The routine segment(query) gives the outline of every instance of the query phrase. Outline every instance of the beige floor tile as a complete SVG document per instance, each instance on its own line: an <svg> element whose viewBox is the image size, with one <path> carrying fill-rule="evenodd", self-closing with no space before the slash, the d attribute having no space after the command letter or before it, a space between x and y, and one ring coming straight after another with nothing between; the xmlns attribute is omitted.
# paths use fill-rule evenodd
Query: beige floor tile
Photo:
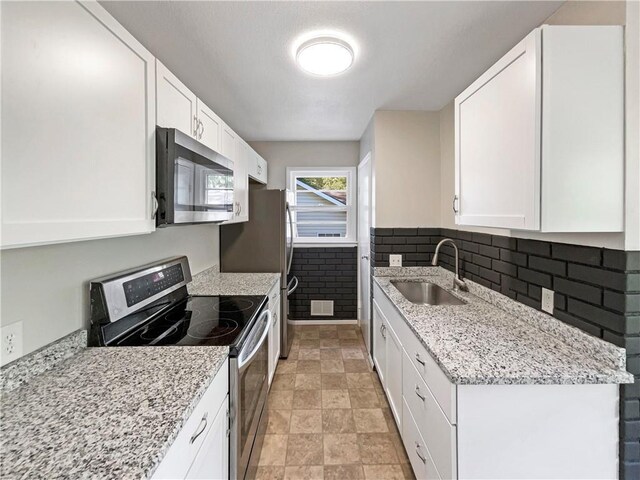
<svg viewBox="0 0 640 480"><path fill-rule="evenodd" d="M350 389L349 391L351 402L352 408L356 408L360 409L365 408L374 408L382 406L377 394L371 389Z"/></svg>
<svg viewBox="0 0 640 480"><path fill-rule="evenodd" d="M298 361L303 360L320 360L320 348L301 348L298 353Z"/></svg>
<svg viewBox="0 0 640 480"><path fill-rule="evenodd" d="M300 342L300 349L315 349L320 348L320 340L318 339L301 339Z"/></svg>
<svg viewBox="0 0 640 480"><path fill-rule="evenodd" d="M357 324L352 323L348 324L344 323L346 324L340 324L336 325L338 330L359 330Z"/></svg>
<svg viewBox="0 0 640 480"><path fill-rule="evenodd" d="M319 360L299 360L297 363L297 368L296 373L320 373L321 369Z"/></svg>
<svg viewBox="0 0 640 480"><path fill-rule="evenodd" d="M320 330L319 334L321 340L324 339L336 339L338 338L338 334L336 329L332 329L334 330Z"/></svg>
<svg viewBox="0 0 640 480"><path fill-rule="evenodd" d="M320 360L341 360L342 358L342 354L341 349L337 348L332 348L334 349L321 349L320 352Z"/></svg>
<svg viewBox="0 0 640 480"><path fill-rule="evenodd" d="M343 373L332 373L324 374L324 372L321 376L321 388L324 390L339 390L348 388L347 384L346 375Z"/></svg>
<svg viewBox="0 0 640 480"><path fill-rule="evenodd" d="M358 434L358 443L362 464L385 464L400 463L390 434L380 433L365 433L363 434Z"/></svg>
<svg viewBox="0 0 640 480"><path fill-rule="evenodd" d="M322 412L322 423L323 433L356 433L355 425L351 409L324 409Z"/></svg>
<svg viewBox="0 0 640 480"><path fill-rule="evenodd" d="M405 476L402 467L397 464L392 465L363 465L365 480L404 480Z"/></svg>
<svg viewBox="0 0 640 480"><path fill-rule="evenodd" d="M346 338L348 339L340 339L339 341L341 349L342 348L359 348L363 346L363 341L359 339L352 339Z"/></svg>
<svg viewBox="0 0 640 480"><path fill-rule="evenodd" d="M344 408L349 409L351 407L348 390L322 390L322 409L339 409Z"/></svg>
<svg viewBox="0 0 640 480"><path fill-rule="evenodd" d="M321 360L320 363L321 373L344 373L344 365L342 359L336 360Z"/></svg>
<svg viewBox="0 0 640 480"><path fill-rule="evenodd" d="M271 390L268 397L268 409L291 409L293 404L294 392L290 390L278 391Z"/></svg>
<svg viewBox="0 0 640 480"><path fill-rule="evenodd" d="M335 338L323 338L318 342L320 342L319 346L323 349L331 348L331 349L335 348L339 348L341 346L340 341L339 339Z"/></svg>
<svg viewBox="0 0 640 480"><path fill-rule="evenodd" d="M359 463L360 459L356 434L324 434L324 465L349 464Z"/></svg>
<svg viewBox="0 0 640 480"><path fill-rule="evenodd" d="M352 373L365 373L371 371L370 367L366 360L351 359L343 360L345 372Z"/></svg>
<svg viewBox="0 0 640 480"><path fill-rule="evenodd" d="M298 337L302 340L319 339L320 337L320 333L319 329L315 329L311 330L304 330L300 332L300 337Z"/></svg>
<svg viewBox="0 0 640 480"><path fill-rule="evenodd" d="M364 479L363 467L358 464L354 465L325 465L324 470L324 480L360 480Z"/></svg>
<svg viewBox="0 0 640 480"><path fill-rule="evenodd" d="M288 437L286 460L286 466L295 465L322 465L323 461L323 449L322 444L323 440L321 434L293 434Z"/></svg>
<svg viewBox="0 0 640 480"><path fill-rule="evenodd" d="M288 441L288 435L274 434L276 435L265 435L261 453L258 465L261 466L285 465Z"/></svg>
<svg viewBox="0 0 640 480"><path fill-rule="evenodd" d="M324 475L323 466L311 465L306 465L302 466L289 466L285 467L284 480L324 480Z"/></svg>
<svg viewBox="0 0 640 480"><path fill-rule="evenodd" d="M347 330L343 329L338 331L338 338L343 339L358 339L358 333L354 330Z"/></svg>
<svg viewBox="0 0 640 480"><path fill-rule="evenodd" d="M364 356L362 350L358 348L343 348L342 351L342 358L346 360L349 359L353 360L356 359L364 359Z"/></svg>
<svg viewBox="0 0 640 480"><path fill-rule="evenodd" d="M297 365L297 360L292 360L286 359L288 360L280 360L277 365L277 368L275 373L276 375L285 374L291 374L296 373Z"/></svg>
<svg viewBox="0 0 640 480"><path fill-rule="evenodd" d="M416 478L411 465L409 464L402 464L401 466L406 480L416 480Z"/></svg>
<svg viewBox="0 0 640 480"><path fill-rule="evenodd" d="M359 433L385 433L389 432L388 426L381 408L373 409L353 409L353 415L356 427L356 431Z"/></svg>
<svg viewBox="0 0 640 480"><path fill-rule="evenodd" d="M317 410L293 410L291 414L290 429L290 434L311 433L322 433L322 410L315 409Z"/></svg>
<svg viewBox="0 0 640 480"><path fill-rule="evenodd" d="M321 398L321 390L295 390L293 397L293 409L320 409L322 405Z"/></svg>
<svg viewBox="0 0 640 480"><path fill-rule="evenodd" d="M275 391L284 390L293 390L295 385L296 375L294 374L280 374L282 375L274 376L274 378L271 386L271 390Z"/></svg>
<svg viewBox="0 0 640 480"><path fill-rule="evenodd" d="M368 373L346 373L349 388L368 388L373 389L374 385L371 379L371 375Z"/></svg>
<svg viewBox="0 0 640 480"><path fill-rule="evenodd" d="M321 388L321 374L314 374L304 373L302 374L296 374L295 379L295 390L316 390Z"/></svg>
<svg viewBox="0 0 640 480"><path fill-rule="evenodd" d="M269 410L268 417L267 434L285 434L289 433L290 420L291 414L291 410L273 409Z"/></svg>
<svg viewBox="0 0 640 480"><path fill-rule="evenodd" d="M317 326L320 331L333 331L337 330L337 325L335 324L322 324Z"/></svg>
<svg viewBox="0 0 640 480"><path fill-rule="evenodd" d="M256 474L256 480L283 480L284 478L285 467L281 466L258 466Z"/></svg>

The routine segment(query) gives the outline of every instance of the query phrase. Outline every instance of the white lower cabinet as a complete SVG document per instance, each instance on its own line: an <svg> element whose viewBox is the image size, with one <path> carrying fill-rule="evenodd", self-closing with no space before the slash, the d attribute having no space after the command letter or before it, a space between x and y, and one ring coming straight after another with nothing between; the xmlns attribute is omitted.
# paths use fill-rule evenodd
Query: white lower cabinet
<svg viewBox="0 0 640 480"><path fill-rule="evenodd" d="M153 476L153 479L183 479L187 478L228 479L229 473L229 439L227 432L229 425L229 364L226 360L178 434Z"/></svg>
<svg viewBox="0 0 640 480"><path fill-rule="evenodd" d="M581 479L618 478L618 418L619 398L617 385L457 385L452 383L410 328L402 316L378 285L374 285L373 313L374 339L373 359L417 479L520 479L543 478Z"/></svg>
<svg viewBox="0 0 640 480"><path fill-rule="evenodd" d="M281 325L280 310L281 306L280 287L280 283L279 280L269 293L269 308L271 312L272 318L271 324L268 335L268 346L269 356L268 361L269 385L271 385L280 355L281 339Z"/></svg>

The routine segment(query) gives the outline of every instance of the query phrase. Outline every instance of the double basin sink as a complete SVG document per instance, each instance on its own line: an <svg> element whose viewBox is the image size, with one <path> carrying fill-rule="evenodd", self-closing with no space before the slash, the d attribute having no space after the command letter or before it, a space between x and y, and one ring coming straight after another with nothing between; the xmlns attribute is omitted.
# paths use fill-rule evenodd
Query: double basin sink
<svg viewBox="0 0 640 480"><path fill-rule="evenodd" d="M453 295L449 292L436 284L429 282L406 281L392 280L391 283L406 299L415 304L430 305L464 305L466 302Z"/></svg>

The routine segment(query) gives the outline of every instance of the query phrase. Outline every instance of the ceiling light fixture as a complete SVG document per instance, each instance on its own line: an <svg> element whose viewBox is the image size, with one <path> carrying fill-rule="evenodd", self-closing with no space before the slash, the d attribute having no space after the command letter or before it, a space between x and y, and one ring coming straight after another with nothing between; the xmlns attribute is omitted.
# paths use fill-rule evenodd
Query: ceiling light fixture
<svg viewBox="0 0 640 480"><path fill-rule="evenodd" d="M350 44L345 41L335 37L329 36L323 36L310 39L304 42L297 48L296 55L296 60L301 69L311 74L321 76L331 76L339 74L350 68L354 60L354 51Z"/></svg>

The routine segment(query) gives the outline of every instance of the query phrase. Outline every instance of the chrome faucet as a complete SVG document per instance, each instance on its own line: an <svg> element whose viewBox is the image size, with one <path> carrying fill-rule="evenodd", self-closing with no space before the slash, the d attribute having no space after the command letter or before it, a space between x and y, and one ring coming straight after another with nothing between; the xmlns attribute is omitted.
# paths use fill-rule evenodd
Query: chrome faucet
<svg viewBox="0 0 640 480"><path fill-rule="evenodd" d="M453 283L453 289L455 290L468 291L468 287L464 280L460 278L459 273L459 255L457 246L453 240L449 238L445 238L438 243L436 247L434 255L432 261L432 266L437 266L438 262L438 255L440 247L444 244L448 242L452 244L455 252L455 275Z"/></svg>

